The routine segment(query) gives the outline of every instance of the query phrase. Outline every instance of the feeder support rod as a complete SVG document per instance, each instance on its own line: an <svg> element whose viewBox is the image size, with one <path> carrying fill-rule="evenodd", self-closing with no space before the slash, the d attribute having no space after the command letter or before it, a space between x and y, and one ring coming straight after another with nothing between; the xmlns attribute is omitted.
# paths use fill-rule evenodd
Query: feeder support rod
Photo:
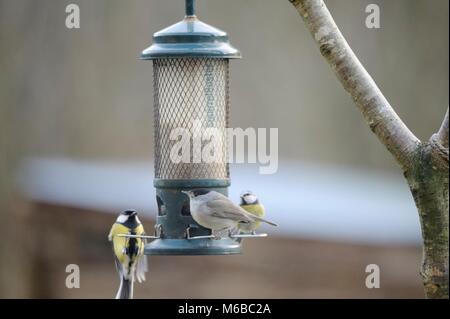
<svg viewBox="0 0 450 319"><path fill-rule="evenodd" d="M195 0L187 0L185 1L186 5L186 16L195 16Z"/></svg>

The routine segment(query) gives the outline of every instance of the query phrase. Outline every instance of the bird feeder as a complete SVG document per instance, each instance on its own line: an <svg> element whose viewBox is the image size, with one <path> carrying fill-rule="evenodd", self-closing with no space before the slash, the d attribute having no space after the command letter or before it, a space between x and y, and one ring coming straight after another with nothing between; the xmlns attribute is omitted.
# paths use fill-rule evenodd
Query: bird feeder
<svg viewBox="0 0 450 319"><path fill-rule="evenodd" d="M158 212L154 236L150 236L154 240L145 246L145 253L149 255L220 255L240 253L240 241L229 237L212 240L211 231L197 224L191 217L188 197L180 191L201 188L205 188L217 191L226 195L230 182L229 170L225 142L219 160L211 164L196 160L198 150L192 149L189 163L172 161L171 154L175 143L180 142L171 138L171 133L180 128L195 134L201 134L206 128L214 128L224 133L228 126L229 104L229 60L241 58L240 52L230 45L228 37L226 33L200 21L195 14L195 0L186 0L186 14L183 20L154 34L152 45L141 53L141 60L153 60L155 163L155 177L154 182Z"/></svg>

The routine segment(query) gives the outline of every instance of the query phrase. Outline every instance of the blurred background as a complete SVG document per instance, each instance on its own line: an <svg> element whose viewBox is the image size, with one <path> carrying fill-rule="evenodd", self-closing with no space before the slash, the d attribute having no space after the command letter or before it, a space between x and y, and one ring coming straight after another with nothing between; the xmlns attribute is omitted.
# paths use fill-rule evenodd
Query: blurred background
<svg viewBox="0 0 450 319"><path fill-rule="evenodd" d="M297 12L288 1L250 0L198 0L197 11L200 19L228 32L233 45L242 51L244 59L231 62L231 127L279 128L279 171L273 175L258 175L258 165L232 165L230 196L236 201L241 190L252 189L261 197L271 219L281 224L277 229L263 229L272 235L267 239L245 240L243 255L206 257L155 257L150 259L150 271L146 284L136 286L137 298L423 298L418 272L421 259L419 222L412 197L395 162L370 131L359 112L323 60ZM133 207L140 211L146 228L152 229L156 212L155 193L153 187L153 129L152 64L137 60L139 53L150 44L153 33L183 18L184 1L140 0L81 0L67 1L0 0L0 221L2 228L0 247L0 298L114 298L118 282L107 234L119 211ZM355 52L403 120L419 138L426 139L438 129L448 105L449 5L447 0L348 0L327 2L330 11ZM81 29L65 28L65 8L70 3L79 4L81 12ZM366 289L365 266L376 263L381 268L381 289ZM381 29L367 29L365 7L370 3L379 4L381 11ZM81 268L81 289L65 288L66 265L75 263Z"/></svg>

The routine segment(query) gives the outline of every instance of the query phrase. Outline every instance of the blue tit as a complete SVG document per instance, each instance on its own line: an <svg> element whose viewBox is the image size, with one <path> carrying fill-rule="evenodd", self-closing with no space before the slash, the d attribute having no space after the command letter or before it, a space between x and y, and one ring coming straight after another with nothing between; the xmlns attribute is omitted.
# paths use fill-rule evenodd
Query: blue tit
<svg viewBox="0 0 450 319"><path fill-rule="evenodd" d="M190 198L190 209L193 219L199 224L204 227L212 230L213 234L225 230L230 230L237 227L240 224L252 224L256 222L264 222L276 227L276 224L248 212L239 206L235 204L225 196L215 191L206 189L195 189L188 191L182 191Z"/></svg>
<svg viewBox="0 0 450 319"><path fill-rule="evenodd" d="M252 214L261 218L265 216L265 209L263 205L259 202L258 198L255 194L250 191L246 191L241 194L240 197L241 198L240 207ZM253 233L254 235L256 229L260 227L260 221L256 220L255 222L251 223L240 223L237 228L244 233Z"/></svg>
<svg viewBox="0 0 450 319"><path fill-rule="evenodd" d="M133 286L136 279L140 282L145 281L145 272L147 272L147 260L144 254L145 239L140 238L139 236L144 236L145 232L143 226L140 221L135 210L126 210L118 216L116 221L112 226L108 238L112 243L116 266L120 279L120 285L115 299L133 299ZM131 237L123 237L117 235L131 235Z"/></svg>

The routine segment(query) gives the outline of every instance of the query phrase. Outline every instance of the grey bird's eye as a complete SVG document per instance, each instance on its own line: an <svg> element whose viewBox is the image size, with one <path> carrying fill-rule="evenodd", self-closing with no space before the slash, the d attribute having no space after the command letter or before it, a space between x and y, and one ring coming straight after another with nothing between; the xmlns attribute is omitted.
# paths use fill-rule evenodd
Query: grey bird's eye
<svg viewBox="0 0 450 319"><path fill-rule="evenodd" d="M204 195L210 192L209 190L205 189L194 189L196 190L192 190L192 192L195 198L196 197L202 195Z"/></svg>

